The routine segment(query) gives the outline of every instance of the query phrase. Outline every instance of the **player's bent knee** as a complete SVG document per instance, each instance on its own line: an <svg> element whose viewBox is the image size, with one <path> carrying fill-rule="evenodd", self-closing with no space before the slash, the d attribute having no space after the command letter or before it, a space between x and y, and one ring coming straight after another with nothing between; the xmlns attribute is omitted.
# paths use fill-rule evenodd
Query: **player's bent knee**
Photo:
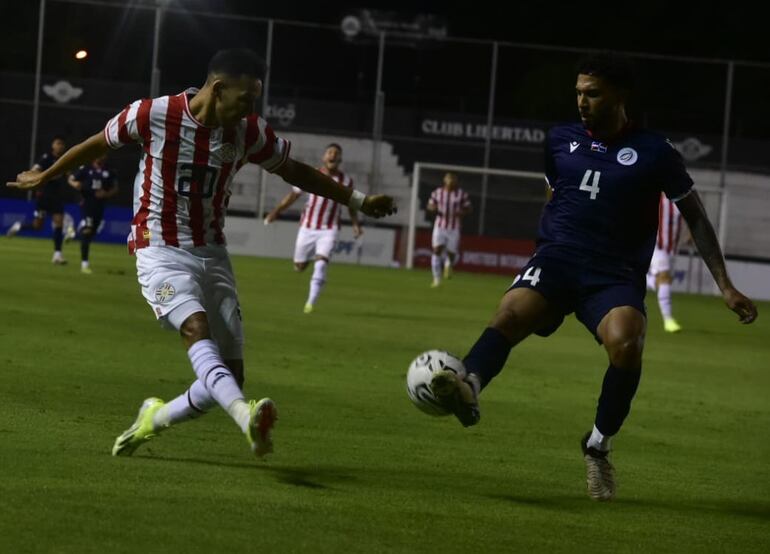
<svg viewBox="0 0 770 554"><path fill-rule="evenodd" d="M189 346L198 341L210 338L210 332L207 318L205 312L196 312L188 317L183 323L180 328L180 333Z"/></svg>
<svg viewBox="0 0 770 554"><path fill-rule="evenodd" d="M295 261L294 266L295 271L302 271L307 267L308 263L306 262L296 262Z"/></svg>
<svg viewBox="0 0 770 554"><path fill-rule="evenodd" d="M617 338L610 342L605 344L609 357L610 362L614 367L629 369L636 369L640 367L641 363L644 341L644 336Z"/></svg>

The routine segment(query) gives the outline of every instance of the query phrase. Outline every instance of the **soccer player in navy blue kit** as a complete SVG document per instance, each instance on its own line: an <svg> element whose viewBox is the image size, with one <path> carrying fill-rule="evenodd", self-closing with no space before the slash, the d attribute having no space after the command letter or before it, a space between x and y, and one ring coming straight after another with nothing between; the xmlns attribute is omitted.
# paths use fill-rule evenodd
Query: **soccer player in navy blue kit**
<svg viewBox="0 0 770 554"><path fill-rule="evenodd" d="M105 201L117 194L118 190L117 174L113 170L105 165L107 156L103 156L93 161L90 165L81 166L77 171L70 175L68 181L71 186L80 191L83 198L81 206L82 220L79 230L81 242L81 273L92 274L89 260L90 244L98 230L104 216Z"/></svg>
<svg viewBox="0 0 770 554"><path fill-rule="evenodd" d="M7 236L12 237L22 230L41 230L46 216L50 213L52 220L53 231L54 253L51 262L56 265L63 265L67 263L62 254L62 245L64 238L63 224L64 218L64 204L67 187L65 177L60 176L47 182L43 188L36 193L36 208L32 223L15 222L7 231ZM33 166L32 171L44 171L53 165L66 150L66 143L62 137L56 136L52 141L50 151L43 154Z"/></svg>
<svg viewBox="0 0 770 554"><path fill-rule="evenodd" d="M492 321L463 360L468 375L461 381L449 370L435 374L430 389L466 427L479 422L478 394L502 370L511 348L533 333L543 336L553 334L567 314L574 313L607 351L610 364L604 377L593 427L581 440L590 498L609 501L615 494L614 469L607 458L613 440L627 415L641 376L642 354L646 330L645 279L656 237L660 191L676 203L687 223L700 253L718 285L727 307L738 314L742 323L750 323L758 316L754 304L734 287L728 275L717 238L679 154L665 137L634 126L626 114L626 105L634 83L629 61L606 52L584 59L578 66L576 93L581 123L552 127L545 143L545 173L551 195L542 215L536 252L505 294Z"/></svg>

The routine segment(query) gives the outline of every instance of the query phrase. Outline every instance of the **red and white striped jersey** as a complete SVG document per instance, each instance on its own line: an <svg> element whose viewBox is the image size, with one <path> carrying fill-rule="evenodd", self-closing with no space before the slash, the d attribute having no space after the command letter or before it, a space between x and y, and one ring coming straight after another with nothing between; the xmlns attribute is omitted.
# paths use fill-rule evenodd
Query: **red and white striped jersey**
<svg viewBox="0 0 770 554"><path fill-rule="evenodd" d="M656 244L656 248L663 250L670 254L674 254L678 247L682 223L682 218L681 214L673 201L669 200L664 194L661 194L659 206L659 224Z"/></svg>
<svg viewBox="0 0 770 554"><path fill-rule="evenodd" d="M319 230L326 229L338 230L340 227L340 204L327 198L310 193L309 194L302 212L300 223L300 227ZM320 167L319 171L329 176L338 183L349 188L353 188L353 182L351 177L341 172L333 174L328 171L325 167ZM302 193L303 191L297 187L292 188L297 193Z"/></svg>
<svg viewBox="0 0 770 554"><path fill-rule="evenodd" d="M461 226L461 218L460 213L471 206L470 200L468 194L463 190L459 188L449 191L442 186L437 188L432 192L429 202L436 206L438 214L433 226L442 229L459 230Z"/></svg>
<svg viewBox="0 0 770 554"><path fill-rule="evenodd" d="M200 246L226 244L223 232L226 208L234 175L246 162L256 163L269 172L277 171L289 157L290 142L276 136L268 123L255 113L244 118L232 129L206 127L193 116L189 107L189 98L197 93L198 89L189 89L177 95L135 101L108 122L104 130L107 143L115 149L130 143L139 143L143 150L134 184L133 218L129 238L129 249L166 245L189 249Z"/></svg>

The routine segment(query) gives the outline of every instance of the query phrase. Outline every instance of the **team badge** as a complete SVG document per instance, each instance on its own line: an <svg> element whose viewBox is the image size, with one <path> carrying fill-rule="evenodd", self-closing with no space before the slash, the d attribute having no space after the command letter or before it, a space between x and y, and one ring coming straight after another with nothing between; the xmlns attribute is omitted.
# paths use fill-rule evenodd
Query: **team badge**
<svg viewBox="0 0 770 554"><path fill-rule="evenodd" d="M633 148L627 147L620 150L617 155L617 162L623 165L628 166L632 165L636 163L638 159L638 154Z"/></svg>
<svg viewBox="0 0 770 554"><path fill-rule="evenodd" d="M165 303L173 297L175 293L175 289L171 284L166 282L160 286L155 289L155 298L157 302L161 303Z"/></svg>
<svg viewBox="0 0 770 554"><path fill-rule="evenodd" d="M236 155L235 146L231 143L223 143L219 150L219 154L221 158L223 163L232 163L235 159Z"/></svg>

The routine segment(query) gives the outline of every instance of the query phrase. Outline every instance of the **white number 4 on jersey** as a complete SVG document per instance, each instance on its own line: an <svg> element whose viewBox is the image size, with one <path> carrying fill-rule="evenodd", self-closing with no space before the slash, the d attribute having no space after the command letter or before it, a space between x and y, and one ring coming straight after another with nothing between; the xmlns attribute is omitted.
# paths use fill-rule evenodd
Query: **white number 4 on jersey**
<svg viewBox="0 0 770 554"><path fill-rule="evenodd" d="M531 286L535 287L540 280L541 268L529 267L525 273L517 275L515 279L512 284L512 286L516 284L521 280L530 282Z"/></svg>
<svg viewBox="0 0 770 554"><path fill-rule="evenodd" d="M585 173L579 188L579 190L586 191L590 193L590 199L592 200L596 199L597 196L600 191L599 187L599 183L601 172L588 169ZM591 175L593 172L593 179L590 185L588 184L591 179Z"/></svg>

